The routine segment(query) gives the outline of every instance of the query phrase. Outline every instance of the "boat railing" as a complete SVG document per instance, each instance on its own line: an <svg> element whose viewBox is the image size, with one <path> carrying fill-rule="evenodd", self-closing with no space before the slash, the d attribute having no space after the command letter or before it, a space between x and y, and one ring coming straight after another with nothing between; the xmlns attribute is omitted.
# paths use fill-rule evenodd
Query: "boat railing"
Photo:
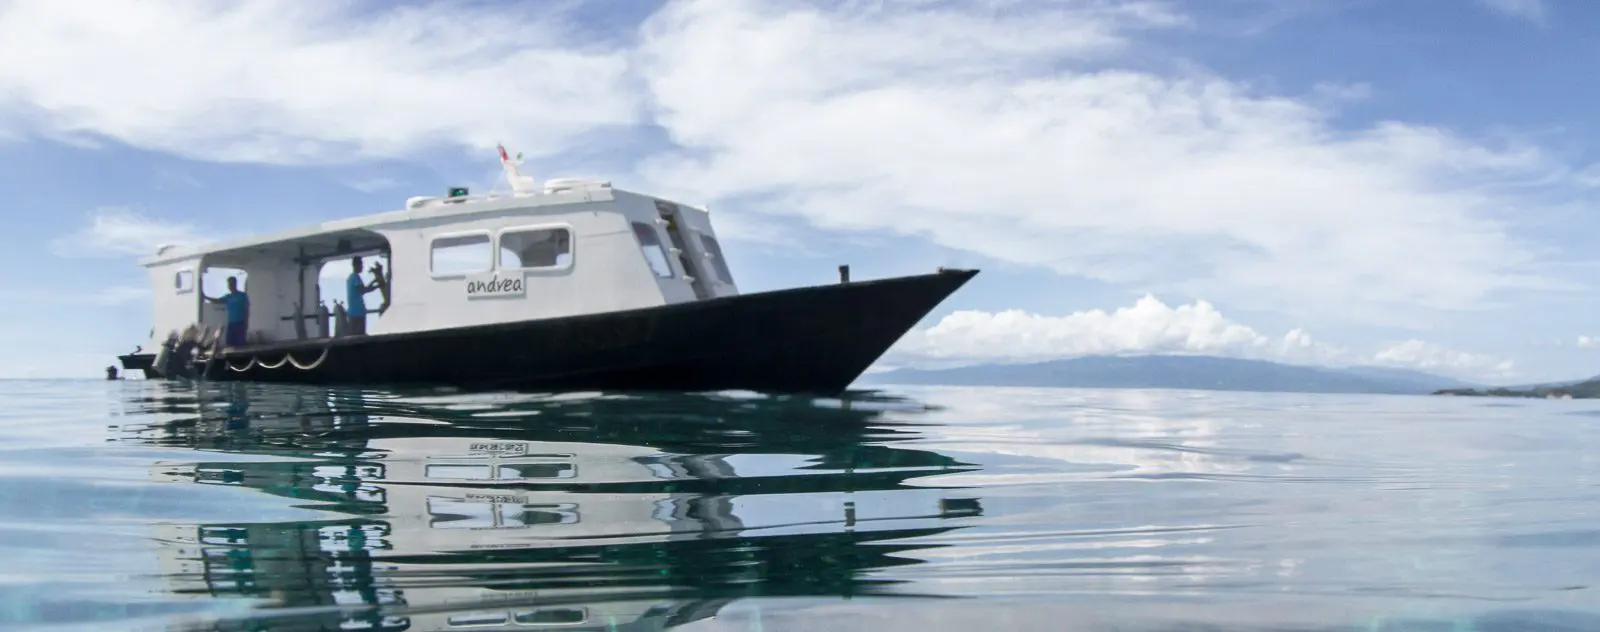
<svg viewBox="0 0 1600 632"><path fill-rule="evenodd" d="M484 194L474 194L455 196L414 196L407 199L406 208L412 210L429 207L472 202L490 201L504 198L529 197L534 194L528 193L505 193L491 192Z"/></svg>
<svg viewBox="0 0 1600 632"><path fill-rule="evenodd" d="M592 188L609 189L612 184L606 180L595 180L583 178L559 178L546 181L540 189L520 189L507 192L501 191L492 191L481 194L468 194L465 188L452 189L451 195L441 196L414 196L407 199L406 206L407 210L454 204L489 201L500 199L521 198L561 193ZM461 190L461 194L454 193Z"/></svg>

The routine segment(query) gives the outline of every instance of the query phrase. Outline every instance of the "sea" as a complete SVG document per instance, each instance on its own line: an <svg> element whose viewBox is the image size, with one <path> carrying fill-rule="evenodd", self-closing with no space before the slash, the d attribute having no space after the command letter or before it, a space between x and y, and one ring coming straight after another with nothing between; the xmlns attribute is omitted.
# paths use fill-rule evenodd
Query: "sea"
<svg viewBox="0 0 1600 632"><path fill-rule="evenodd" d="M611 393L477 393L121 380L0 381L0 630L602 630L927 632L935 630L1232 631L1600 631L1600 401L1138 390L883 387L834 398L772 397L740 392L662 395Z"/></svg>

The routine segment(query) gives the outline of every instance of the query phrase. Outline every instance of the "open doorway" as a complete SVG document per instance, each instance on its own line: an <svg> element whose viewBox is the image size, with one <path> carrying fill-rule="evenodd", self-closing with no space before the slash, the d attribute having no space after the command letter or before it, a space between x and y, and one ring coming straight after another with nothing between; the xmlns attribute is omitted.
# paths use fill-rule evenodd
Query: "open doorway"
<svg viewBox="0 0 1600 632"><path fill-rule="evenodd" d="M203 296L195 298L200 301L198 323L203 327L222 327L228 322L226 306L208 299L219 299L229 293L227 283L230 278L237 279L237 289L248 294L248 273L243 269L224 266L207 266L201 271L199 287Z"/></svg>
<svg viewBox="0 0 1600 632"><path fill-rule="evenodd" d="M372 284L376 277L376 269L381 269L386 278L392 278L389 255L384 252L372 252L364 254L325 260L318 271L317 290L319 301L331 316L339 305L348 309L347 281L352 273L352 258L359 255L361 259L360 283L364 286ZM386 304L383 290L374 289L363 296L366 309L366 328L369 333L373 332L382 320Z"/></svg>
<svg viewBox="0 0 1600 632"><path fill-rule="evenodd" d="M248 273L243 269L221 266L209 266L203 271L201 279L201 290L206 297L217 298L228 293L227 280L230 276L238 279L238 290L247 292Z"/></svg>

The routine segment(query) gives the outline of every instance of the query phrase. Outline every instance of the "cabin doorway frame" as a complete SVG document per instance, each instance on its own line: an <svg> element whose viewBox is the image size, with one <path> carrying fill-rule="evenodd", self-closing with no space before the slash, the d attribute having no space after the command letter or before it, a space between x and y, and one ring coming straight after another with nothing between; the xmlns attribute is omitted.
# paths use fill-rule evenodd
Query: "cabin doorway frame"
<svg viewBox="0 0 1600 632"><path fill-rule="evenodd" d="M684 233L683 220L680 208L677 204L663 200L656 199L654 205L667 233L671 247L676 250L679 262L691 284L696 300L704 300L715 296L707 282L705 271L699 263L702 258Z"/></svg>
<svg viewBox="0 0 1600 632"><path fill-rule="evenodd" d="M302 297L306 296L305 279L308 268L314 271L317 285L315 294L317 309L308 314L301 313L296 328L298 332L304 328L304 322L309 319L318 321L319 337L331 338L345 335L343 327L335 327L334 314L337 310L331 306L325 315L321 310L323 303L321 275L328 264L334 261L346 261L360 256L365 261L382 257L385 262L383 280L385 285L382 291L386 300L379 308L368 308L367 313L383 315L393 304L393 274L394 262L392 245L386 240L382 246L362 248L335 247L332 251L310 252L302 245L298 247L299 253L293 260L298 267L299 291ZM323 322L322 318L328 318L329 322ZM367 268L363 273L371 271Z"/></svg>

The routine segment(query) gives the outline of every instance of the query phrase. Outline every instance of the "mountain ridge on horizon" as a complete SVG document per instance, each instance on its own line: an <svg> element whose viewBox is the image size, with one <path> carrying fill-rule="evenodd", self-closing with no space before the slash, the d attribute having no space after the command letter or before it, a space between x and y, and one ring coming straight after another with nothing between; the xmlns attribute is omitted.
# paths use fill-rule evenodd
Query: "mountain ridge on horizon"
<svg viewBox="0 0 1600 632"><path fill-rule="evenodd" d="M1427 394L1446 389L1481 388L1487 386L1416 370L1372 365L1320 366L1206 355L1150 354L1146 355L1092 355L1023 363L987 363L937 369L900 368L864 375L860 380L874 384L1112 388L1161 388L1269 392L1405 394Z"/></svg>

